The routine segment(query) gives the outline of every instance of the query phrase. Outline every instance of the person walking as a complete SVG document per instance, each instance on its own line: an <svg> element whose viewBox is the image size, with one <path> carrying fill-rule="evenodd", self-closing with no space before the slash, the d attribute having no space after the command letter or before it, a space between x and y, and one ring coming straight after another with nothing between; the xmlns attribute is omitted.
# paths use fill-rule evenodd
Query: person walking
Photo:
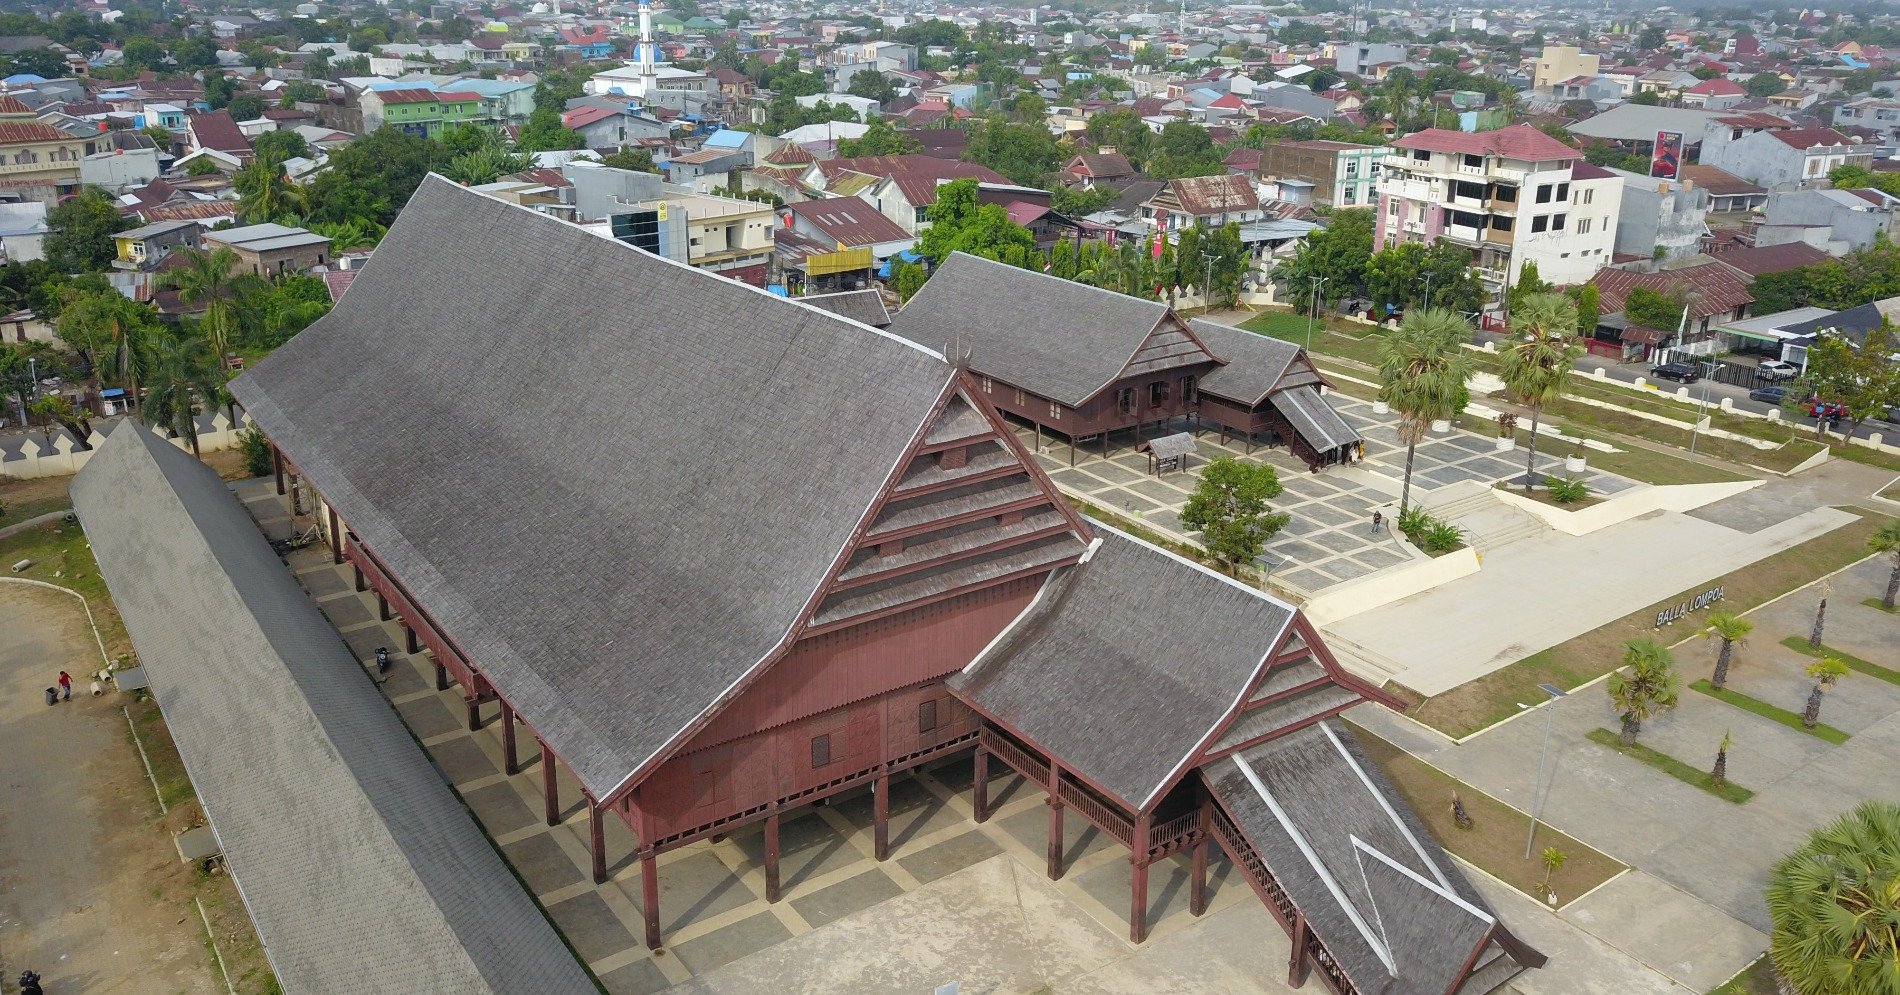
<svg viewBox="0 0 1900 995"><path fill-rule="evenodd" d="M1371 530L1371 534L1377 534L1382 530L1384 523L1383 514L1376 509L1372 517Z"/></svg>
<svg viewBox="0 0 1900 995"><path fill-rule="evenodd" d="M61 700L66 701L71 701L72 683L71 678L69 674L63 670L59 672L57 683L60 689Z"/></svg>

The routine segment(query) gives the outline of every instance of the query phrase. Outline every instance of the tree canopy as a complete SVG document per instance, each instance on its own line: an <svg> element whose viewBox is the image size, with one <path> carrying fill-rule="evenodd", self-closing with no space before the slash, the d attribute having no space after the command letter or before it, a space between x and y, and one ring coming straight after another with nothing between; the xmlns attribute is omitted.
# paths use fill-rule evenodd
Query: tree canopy
<svg viewBox="0 0 1900 995"><path fill-rule="evenodd" d="M1267 502L1284 491L1271 465L1241 461L1230 457L1220 457L1207 464L1180 517L1184 526L1200 532L1203 546L1231 571L1239 564L1250 563L1262 554L1268 541L1289 523L1290 515L1272 512Z"/></svg>

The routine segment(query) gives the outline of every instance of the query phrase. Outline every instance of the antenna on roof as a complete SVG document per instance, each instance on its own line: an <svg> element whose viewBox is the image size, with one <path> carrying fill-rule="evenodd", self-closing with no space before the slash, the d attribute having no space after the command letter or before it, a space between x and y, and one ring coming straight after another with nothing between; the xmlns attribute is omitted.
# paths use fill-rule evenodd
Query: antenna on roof
<svg viewBox="0 0 1900 995"><path fill-rule="evenodd" d="M953 340L949 354L946 358L958 372L969 372L971 368L972 352L961 343L961 336L960 332L953 336Z"/></svg>

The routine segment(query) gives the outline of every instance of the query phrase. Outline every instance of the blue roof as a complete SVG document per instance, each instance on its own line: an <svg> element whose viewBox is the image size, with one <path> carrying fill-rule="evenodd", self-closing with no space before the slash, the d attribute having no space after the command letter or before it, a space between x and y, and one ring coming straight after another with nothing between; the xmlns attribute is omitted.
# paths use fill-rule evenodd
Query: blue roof
<svg viewBox="0 0 1900 995"><path fill-rule="evenodd" d="M708 148L740 149L751 136L751 133L734 129L722 129L708 135L702 146Z"/></svg>
<svg viewBox="0 0 1900 995"><path fill-rule="evenodd" d="M46 78L35 74L27 73L21 73L8 76L0 81L10 85L19 84L30 84L47 82Z"/></svg>
<svg viewBox="0 0 1900 995"><path fill-rule="evenodd" d="M381 91L397 89L422 89L434 91L438 88L433 82L427 80L405 81L398 81L390 80L371 84L365 88L372 91Z"/></svg>
<svg viewBox="0 0 1900 995"><path fill-rule="evenodd" d="M456 90L476 93L486 97L494 97L534 88L536 84L523 82L483 79L461 79L454 84Z"/></svg>

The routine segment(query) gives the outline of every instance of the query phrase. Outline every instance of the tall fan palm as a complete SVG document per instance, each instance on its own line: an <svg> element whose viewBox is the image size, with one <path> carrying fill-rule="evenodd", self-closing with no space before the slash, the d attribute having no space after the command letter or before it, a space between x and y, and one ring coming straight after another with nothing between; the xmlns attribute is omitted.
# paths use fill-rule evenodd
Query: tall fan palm
<svg viewBox="0 0 1900 995"><path fill-rule="evenodd" d="M239 214L246 223L259 223L299 213L305 205L303 190L289 181L281 159L265 156L257 158L236 172L232 178L233 188L239 195Z"/></svg>
<svg viewBox="0 0 1900 995"><path fill-rule="evenodd" d="M1727 613L1719 613L1710 617L1708 633L1712 633L1722 640L1711 682L1718 689L1725 685L1734 650L1737 645L1745 645L1746 638L1754 627L1752 622L1740 616Z"/></svg>
<svg viewBox="0 0 1900 995"><path fill-rule="evenodd" d="M1900 806L1880 801L1866 801L1814 835L1773 867L1764 894L1772 925L1770 955L1778 972L1800 995L1900 995L1900 835Z"/></svg>
<svg viewBox="0 0 1900 995"><path fill-rule="evenodd" d="M1585 348L1576 340L1577 316L1575 304L1563 294L1543 293L1524 296L1510 316L1512 336L1503 349L1500 375L1510 395L1530 409L1532 417L1524 489L1527 495L1534 485L1537 431L1542 409L1562 395L1567 388L1569 375Z"/></svg>
<svg viewBox="0 0 1900 995"><path fill-rule="evenodd" d="M1676 706L1679 700L1681 683L1671 651L1653 639L1634 639L1626 642L1622 668L1612 673L1606 683L1607 692L1621 719L1621 739L1626 744L1634 743L1640 731L1642 722Z"/></svg>
<svg viewBox="0 0 1900 995"><path fill-rule="evenodd" d="M1400 514L1409 510L1409 493L1416 447L1432 421L1452 418L1465 395L1465 384L1474 371L1473 359L1461 346L1471 335L1470 324L1455 311L1429 309L1407 314L1400 328L1381 343L1379 373L1382 385L1378 397L1399 414L1398 436L1407 445Z"/></svg>
<svg viewBox="0 0 1900 995"><path fill-rule="evenodd" d="M1892 565L1882 601L1883 607L1890 612L1895 609L1896 595L1900 593L1900 519L1889 521L1868 539L1868 548L1878 554L1885 556Z"/></svg>
<svg viewBox="0 0 1900 995"><path fill-rule="evenodd" d="M143 359L149 392L140 414L146 423L163 425L172 438L186 438L195 455L199 453L195 406L200 397L209 405L215 403L221 384L207 341L176 326L159 326L143 343Z"/></svg>
<svg viewBox="0 0 1900 995"><path fill-rule="evenodd" d="M167 272L161 279L161 285L177 290L182 301L188 305L204 307L204 313L198 324L199 332L205 340L215 361L213 372L220 389L228 377L229 366L225 359L229 355L237 333L237 300L235 271L241 260L230 248L219 248L211 252L187 251L185 266ZM227 414L236 425L234 402Z"/></svg>

